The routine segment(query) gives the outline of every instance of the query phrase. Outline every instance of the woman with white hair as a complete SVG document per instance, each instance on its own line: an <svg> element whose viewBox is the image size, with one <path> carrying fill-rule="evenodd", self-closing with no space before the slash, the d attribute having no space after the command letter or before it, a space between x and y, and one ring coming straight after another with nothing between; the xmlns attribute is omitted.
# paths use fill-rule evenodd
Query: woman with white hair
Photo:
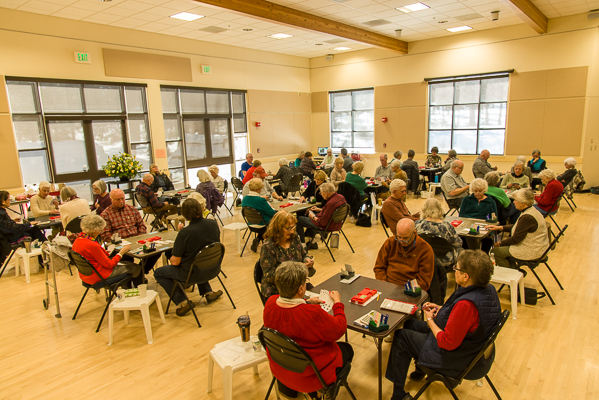
<svg viewBox="0 0 599 400"><path fill-rule="evenodd" d="M547 248L549 244L547 228L543 215L533 206L535 198L534 193L529 189L521 189L513 193L514 203L515 207L521 212L520 216L514 224L501 226L487 226L488 229L501 232L510 232L511 236L495 244L493 251L497 265L504 267L518 269L517 265L510 263L506 258L511 257L523 260L533 260L539 258Z"/></svg>
<svg viewBox="0 0 599 400"><path fill-rule="evenodd" d="M532 173L530 167L527 166L526 156L522 155L521 155L517 157L516 164L515 162L511 169L512 174L514 171L515 165L520 162L524 165L523 174L529 178L529 184L532 184L532 178L533 180Z"/></svg>
<svg viewBox="0 0 599 400"><path fill-rule="evenodd" d="M224 191L224 180L223 178L219 176L219 170L218 166L213 164L209 167L208 168L208 172L210 173L212 181L217 190L222 194Z"/></svg>
<svg viewBox="0 0 599 400"><path fill-rule="evenodd" d="M515 189L526 188L530 186L530 179L524 172L525 167L525 163L521 161L517 161L514 165L511 173L506 173L504 176L500 186L501 189Z"/></svg>
<svg viewBox="0 0 599 400"><path fill-rule="evenodd" d="M274 189L279 196L282 196L287 193L289 183L291 179L294 175L294 171L289 167L289 161L285 158L280 158L278 161L279 169L273 178L273 180L280 180L279 185L275 186Z"/></svg>
<svg viewBox="0 0 599 400"><path fill-rule="evenodd" d="M444 173L451 168L451 165L454 161L458 160L456 150L452 149L451 148L448 152L447 157L442 168L443 172Z"/></svg>
<svg viewBox="0 0 599 400"><path fill-rule="evenodd" d="M94 194L94 204L90 207L91 211L95 210L97 215L101 215L104 210L112 204L108 190L105 182L101 180L96 180L92 186L92 190Z"/></svg>
<svg viewBox="0 0 599 400"><path fill-rule="evenodd" d="M188 197L188 198L192 198L199 202L199 203L202 208L202 213L204 218L206 218L210 212L206 207L206 200L200 193L196 192L192 192Z"/></svg>
<svg viewBox="0 0 599 400"><path fill-rule="evenodd" d="M542 184L546 186L543 192L539 195L535 196L535 201L538 203L533 206L545 217L550 214L552 215L556 213L559 206L557 201L563 192L564 188L560 182L555 177L554 171L550 169L545 169L537 176L542 180Z"/></svg>
<svg viewBox="0 0 599 400"><path fill-rule="evenodd" d="M345 182L350 184L358 191L361 201L365 201L368 196L363 190L368 186L365 180L360 175L364 168L364 164L361 160L352 164L353 171L347 174Z"/></svg>
<svg viewBox="0 0 599 400"><path fill-rule="evenodd" d="M36 217L52 215L57 215L59 212L57 208L59 204L57 200L53 197L49 195L51 184L46 181L42 181L39 185L39 189L38 194L31 197L30 202L31 213L33 217Z"/></svg>
<svg viewBox="0 0 599 400"><path fill-rule="evenodd" d="M447 267L451 265L454 260L456 260L460 252L464 250L462 247L462 240L453 226L448 222L444 221L444 211L440 202L435 198L428 198L425 202L420 214L421 218L415 222L416 227L418 234L424 234L441 237L447 240L454 248L452 252L448 252L444 257L435 257L435 264L439 266Z"/></svg>
<svg viewBox="0 0 599 400"><path fill-rule="evenodd" d="M395 174L393 180L398 179L399 179L407 183L408 178L406 172L401 169L401 162L398 160L393 160L390 164L391 171L392 170Z"/></svg>
<svg viewBox="0 0 599 400"><path fill-rule="evenodd" d="M331 183L335 186L335 189L337 189L339 184L345 181L347 175L347 171L343 167L344 163L344 159L341 157L337 157L334 162L334 167L330 174Z"/></svg>
<svg viewBox="0 0 599 400"><path fill-rule="evenodd" d="M196 188L196 192L200 193L206 200L206 208L210 210L212 213L216 214L218 209L224 202L224 198L220 192L216 188L214 184L210 175L204 170L200 169L197 173L200 182Z"/></svg>
<svg viewBox="0 0 599 400"><path fill-rule="evenodd" d="M71 187L66 186L61 189L60 194L63 204L59 208L63 227L66 227L71 220L79 216L90 214L90 207L88 201L77 196L77 192Z"/></svg>
<svg viewBox="0 0 599 400"><path fill-rule="evenodd" d="M481 178L475 178L470 185L470 195L466 196L461 203L459 216L463 217L488 220L497 218L497 210L496 205L493 199L486 195L488 188L487 182Z"/></svg>
<svg viewBox="0 0 599 400"><path fill-rule="evenodd" d="M555 178L561 183L564 188L569 185L572 180L577 174L576 166L577 162L573 157L569 157L564 160L564 164L566 169L566 171L559 175Z"/></svg>
<svg viewBox="0 0 599 400"><path fill-rule="evenodd" d="M108 252L95 240L103 230L106 225L105 220L97 215L92 214L85 217L81 220L81 227L82 231L74 242L72 249L83 257L93 265L101 276L105 279L124 274L129 274L134 278L139 278L133 280L134 285L141 284L143 279L143 274L141 274L141 265L125 261L121 261L122 257L131 249L129 245L124 245L114 257L110 258ZM92 285L100 281L100 279L95 273L88 276L79 273L83 282Z"/></svg>

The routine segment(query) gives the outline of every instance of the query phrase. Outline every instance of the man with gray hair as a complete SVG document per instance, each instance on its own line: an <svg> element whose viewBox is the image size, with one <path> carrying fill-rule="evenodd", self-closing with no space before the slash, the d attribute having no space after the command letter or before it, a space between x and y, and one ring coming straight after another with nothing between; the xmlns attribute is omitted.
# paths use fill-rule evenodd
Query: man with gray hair
<svg viewBox="0 0 599 400"><path fill-rule="evenodd" d="M352 172L352 168L353 160L348 154L348 153L347 149L343 148L341 150L341 156L344 160L343 169L345 169L348 173Z"/></svg>
<svg viewBox="0 0 599 400"><path fill-rule="evenodd" d="M280 158L278 162L279 168L278 172L276 174L273 178L273 180L280 180L279 185L275 186L274 185L274 189L279 196L282 196L287 193L288 187L289 182L294 175L294 171L289 167L289 161L285 158Z"/></svg>
<svg viewBox="0 0 599 400"><path fill-rule="evenodd" d="M484 179L485 174L492 171L496 171L498 167L492 167L490 163L487 161L490 157L490 151L486 150L482 150L479 156L474 162L472 168L473 173L475 178L479 178Z"/></svg>
<svg viewBox="0 0 599 400"><path fill-rule="evenodd" d="M388 158L387 154L380 154L380 161L381 165L376 169L375 174L375 180L378 180L389 183L393 178L395 174L388 163Z"/></svg>
<svg viewBox="0 0 599 400"><path fill-rule="evenodd" d="M447 199L448 206L451 208L459 209L463 198L469 195L469 186L465 181L462 176L464 165L463 161L457 160L453 161L451 169L444 173L441 179L441 187Z"/></svg>
<svg viewBox="0 0 599 400"><path fill-rule="evenodd" d="M297 230L301 242L305 244L305 235L310 236L311 240L307 245L307 249L318 249L317 243L313 242L315 231L320 229L324 230L331 219L335 210L347 202L345 198L336 192L333 183L322 183L319 188L321 194L326 203L322 209L315 206L308 210L308 216L302 216L298 217ZM328 229L330 231L335 231L341 229L342 223L331 222Z"/></svg>
<svg viewBox="0 0 599 400"><path fill-rule="evenodd" d="M244 178L247 172L253 165L253 154L251 153L247 153L246 156L246 162L245 162L241 165L241 169L239 172L239 176L242 180Z"/></svg>
<svg viewBox="0 0 599 400"><path fill-rule="evenodd" d="M168 200L163 202L157 198L155 193L150 186L151 186L154 180L153 175L148 173L143 176L142 181L135 189L136 196L137 198L142 197L146 199L147 205L139 204L145 208L152 208L146 213L153 213L163 211L169 211L169 214L176 214L177 206L169 204Z"/></svg>
<svg viewBox="0 0 599 400"><path fill-rule="evenodd" d="M405 218L415 221L420 218L420 213L413 214L412 216L405 202L407 192L406 183L402 180L396 179L391 182L389 189L392 195L385 200L382 206L382 213L388 226L389 226L394 235L396 231L397 222Z"/></svg>

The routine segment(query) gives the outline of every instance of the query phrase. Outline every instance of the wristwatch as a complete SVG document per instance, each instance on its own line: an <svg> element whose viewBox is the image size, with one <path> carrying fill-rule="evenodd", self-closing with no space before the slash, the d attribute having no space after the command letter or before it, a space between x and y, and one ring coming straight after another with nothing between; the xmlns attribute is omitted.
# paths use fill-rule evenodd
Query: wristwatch
<svg viewBox="0 0 599 400"><path fill-rule="evenodd" d="M432 316L431 318L430 316L428 319L427 317L427 322L433 320Z"/></svg>

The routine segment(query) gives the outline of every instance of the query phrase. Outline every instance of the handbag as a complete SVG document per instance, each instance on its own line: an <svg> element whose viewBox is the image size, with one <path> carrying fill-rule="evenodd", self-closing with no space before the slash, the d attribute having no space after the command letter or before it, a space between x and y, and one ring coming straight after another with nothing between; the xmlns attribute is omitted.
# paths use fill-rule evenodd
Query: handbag
<svg viewBox="0 0 599 400"><path fill-rule="evenodd" d="M538 300L543 298L547 296L545 292L539 292L535 289L533 288L529 288L525 287L524 300L525 304L530 305L536 305ZM518 288L518 296L520 296L519 287Z"/></svg>
<svg viewBox="0 0 599 400"><path fill-rule="evenodd" d="M358 218L356 224L358 226L366 227L370 227L372 226L371 219L369 215L365 213L360 213L358 216Z"/></svg>

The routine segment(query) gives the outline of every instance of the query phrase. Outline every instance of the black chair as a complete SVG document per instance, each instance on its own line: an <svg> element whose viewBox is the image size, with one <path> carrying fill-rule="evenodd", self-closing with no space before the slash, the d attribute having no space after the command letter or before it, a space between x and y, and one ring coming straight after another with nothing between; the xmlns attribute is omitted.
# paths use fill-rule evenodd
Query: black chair
<svg viewBox="0 0 599 400"><path fill-rule="evenodd" d="M353 253L355 253L354 250L342 229L342 226L346 219L349 213L349 204L343 204L334 211L324 230L320 228L317 232L321 235L322 239L330 254L335 263L335 259L333 255L329 246L330 241L332 236L332 232L337 232L334 230L330 231L329 228L331 223L341 223L341 226L338 231L343 235L345 239Z"/></svg>
<svg viewBox="0 0 599 400"><path fill-rule="evenodd" d="M355 187L350 184L346 182L341 182L338 186L337 193L341 194L345 198L346 202L350 207L350 213L353 217L357 219L361 208L362 204L359 193Z"/></svg>
<svg viewBox="0 0 599 400"><path fill-rule="evenodd" d="M322 389L318 392L323 392L327 398L332 400L336 398L339 392L341 386L345 387L353 400L357 400L356 399L347 382L347 378L351 369L351 362L344 365L338 374L335 382L327 385L322 376L318 368L308 353L293 340L277 331L269 328L263 327L258 332L258 337L261 343L268 352L272 361L287 370L300 374L304 372L310 366L314 371L319 381L322 385ZM266 395L265 400L269 398L271 392L277 378L273 376L269 389Z"/></svg>
<svg viewBox="0 0 599 400"><path fill-rule="evenodd" d="M95 274L101 279L98 282L92 285L82 281L82 284L86 289L83 295L72 319L75 320L79 310L90 288L92 288L97 291L103 288L107 291L106 303L107 303L99 323L96 330L98 332L111 302L116 295L116 291L119 286L126 287L133 277L127 274L122 274L117 276L104 279L90 262L81 255L74 251L69 250L68 255L69 259L77 268L80 273L85 276L91 276Z"/></svg>
<svg viewBox="0 0 599 400"><path fill-rule="evenodd" d="M414 166L410 164L404 164L400 168L405 172L407 176L410 180L410 186L406 188L412 191L418 197L421 191L422 186L424 178L422 176L422 180L418 169Z"/></svg>
<svg viewBox="0 0 599 400"><path fill-rule="evenodd" d="M424 240L432 247L434 254L436 260L439 258L443 258L449 253L451 253L452 257L451 265L447 267L442 266L437 262L435 261L433 279L428 292L432 302L436 304L443 305L445 298L447 286L447 271L453 271L453 267L457 262L454 252L455 248L448 240L440 236L434 235L430 235L423 233L419 233L419 236Z"/></svg>
<svg viewBox="0 0 599 400"><path fill-rule="evenodd" d="M231 179L231 183L234 190L234 193L233 206L237 206L238 204L238 200L240 204L243 188L244 186L243 181L236 177L232 177Z"/></svg>
<svg viewBox="0 0 599 400"><path fill-rule="evenodd" d="M569 225L565 225L558 235L556 236L542 255L542 256L534 260L522 260L515 258L511 257L505 258L509 261L516 264L520 268L527 266L531 271L534 275L540 284L551 301L554 306L555 303L549 292L535 270L542 262L545 265L555 280L558 284L561 290L564 290L560 282L548 264L548 254L550 250L554 249L559 239L564 233L568 226Z"/></svg>
<svg viewBox="0 0 599 400"><path fill-rule="evenodd" d="M287 185L287 189L286 196L288 199L290 194L295 194L299 191L301 191L301 185L303 181L303 174L299 173L292 176Z"/></svg>
<svg viewBox="0 0 599 400"><path fill-rule="evenodd" d="M251 207L247 207L242 207L242 215L247 225L250 232L254 234L254 238L256 238L260 235L266 233L267 225L262 215L255 209ZM248 235L241 253L239 257L242 257L244 251L252 234Z"/></svg>
<svg viewBox="0 0 599 400"><path fill-rule="evenodd" d="M457 210L458 214L459 216L459 208L457 208L450 206L447 198L445 193L443 189L442 188L441 192L445 201L449 208L449 209L445 214L444 216L447 216L448 214L452 217Z"/></svg>
<svg viewBox="0 0 599 400"><path fill-rule="evenodd" d="M65 231L70 232L74 234L77 234L82 232L81 225L81 221L85 216L86 215L82 215L75 218L70 221L69 222L65 228Z"/></svg>
<svg viewBox="0 0 599 400"><path fill-rule="evenodd" d="M556 221L554 217L555 213L557 213L558 209L559 209L560 201L565 198L564 195L565 195L565 191L563 191L556 201L551 207L550 210L557 206L558 207L556 210L554 214L552 214L548 213L545 217L545 219L548 215L549 217L555 225L561 235L565 229L566 228L561 228ZM551 231L552 234L554 238L558 237Z"/></svg>
<svg viewBox="0 0 599 400"><path fill-rule="evenodd" d="M459 400L454 389L461 384L464 379L469 380L478 380L484 377L499 400L501 400L500 396L488 375L495 357L495 342L498 335L508 319L510 314L509 310L505 310L499 323L490 336L481 350L466 368L456 378L450 377L434 370L420 365L416 361L416 365L427 374L427 381L424 385L412 399L417 400L431 384L436 381L442 382L452 395L455 400Z"/></svg>
<svg viewBox="0 0 599 400"><path fill-rule="evenodd" d="M499 225L507 225L507 219L505 215L505 209L502 204L498 199L491 195L487 195L495 202L497 210L497 217Z"/></svg>
<svg viewBox="0 0 599 400"><path fill-rule="evenodd" d="M167 211L156 211L144 196L137 193L135 193L135 197L142 208L142 212L145 214L146 220L149 215L153 215L155 217L150 224L151 228L150 232L153 232L155 230L160 232L168 229L168 227L164 225L162 221L165 220L168 213ZM173 225L173 230L176 230L174 226Z"/></svg>
<svg viewBox="0 0 599 400"><path fill-rule="evenodd" d="M389 238L390 236L388 230L389 229L390 229L384 217L382 210L381 209L379 216L380 214L380 218L381 224L384 230L387 237Z"/></svg>
<svg viewBox="0 0 599 400"><path fill-rule="evenodd" d="M173 289L169 296L169 301L165 313L167 315L175 291L178 287L184 295L189 304L192 306L191 310L199 328L201 325L194 310L193 303L189 298L185 290L199 283L203 283L208 282L216 277L225 291L234 309L237 309L230 295L220 277L222 261L224 257L225 249L222 243L217 242L208 245L201 250L196 256L193 264L189 270L187 278L184 282L177 279L173 279L174 285Z"/></svg>
<svg viewBox="0 0 599 400"><path fill-rule="evenodd" d="M254 282L262 303L264 306L268 298L261 293L261 283L263 276L263 271L260 263L260 259L258 259L255 265L254 270L253 277L254 275Z"/></svg>
<svg viewBox="0 0 599 400"><path fill-rule="evenodd" d="M2 268L0 271L0 276L1 278L10 261L15 253L19 248L24 247L24 243L23 241L15 243L10 243L6 237L0 231L0 262L2 262ZM15 268L19 268L18 264Z"/></svg>
<svg viewBox="0 0 599 400"><path fill-rule="evenodd" d="M226 180L224 180L224 189L222 194L224 199L224 200L223 204L230 214L233 216L233 214L231 210L232 209L228 207L226 203L227 198L228 186L228 181Z"/></svg>

